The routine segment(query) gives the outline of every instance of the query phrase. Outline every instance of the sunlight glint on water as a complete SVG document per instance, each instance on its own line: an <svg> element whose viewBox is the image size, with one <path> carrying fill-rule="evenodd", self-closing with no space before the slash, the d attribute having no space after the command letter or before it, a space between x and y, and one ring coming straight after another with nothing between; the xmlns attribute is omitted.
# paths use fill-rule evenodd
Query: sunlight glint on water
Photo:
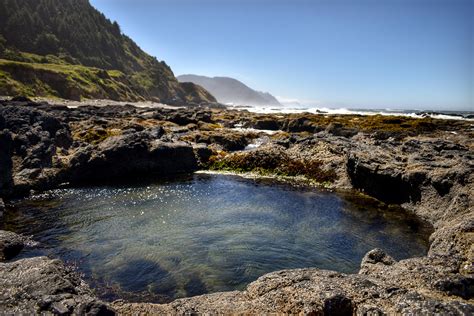
<svg viewBox="0 0 474 316"><path fill-rule="evenodd" d="M427 247L427 232L411 220L404 219L404 215L382 212L352 203L333 193L318 192L314 189L295 189L288 186L265 183L236 177L219 175L195 175L188 178L165 183L125 187L100 187L56 190L18 203L16 217L8 219L8 224L16 231L34 235L35 239L41 242L42 248L29 250L23 256L46 254L60 258L76 265L89 281L107 298L128 297L139 300L165 301L174 298L227 290L241 289L265 273L281 269L311 267L325 268L345 272L356 272L365 253L376 247L384 248L397 259L425 254Z"/></svg>

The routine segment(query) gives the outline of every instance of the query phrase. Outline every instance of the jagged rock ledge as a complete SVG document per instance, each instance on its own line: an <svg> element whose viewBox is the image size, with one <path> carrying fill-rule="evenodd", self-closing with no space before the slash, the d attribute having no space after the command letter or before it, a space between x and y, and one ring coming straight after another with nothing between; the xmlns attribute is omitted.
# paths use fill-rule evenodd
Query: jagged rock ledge
<svg viewBox="0 0 474 316"><path fill-rule="evenodd" d="M104 313L145 314L297 313L326 315L343 314L474 314L474 142L472 122L355 115L337 116L300 114L282 115L266 115L220 109L190 108L138 108L130 105L97 107L83 106L74 109L22 100L0 102L0 195L7 203L11 197L26 195L32 190L45 190L66 183L70 185L108 181L130 181L143 176L161 177L206 168L244 172L253 171L305 177L332 189L357 189L383 202L400 205L434 226L430 249L426 257L396 261L379 248L364 256L359 274L349 275L312 268L280 271L265 275L249 285L246 290L211 294L177 300L169 304L130 303L121 301L104 303L96 299L80 278L58 261L41 257L0 263L0 310L4 313L17 313L100 314ZM25 238L3 231L0 235L0 251L7 260L22 248ZM244 150L248 144L255 144L251 150Z"/></svg>

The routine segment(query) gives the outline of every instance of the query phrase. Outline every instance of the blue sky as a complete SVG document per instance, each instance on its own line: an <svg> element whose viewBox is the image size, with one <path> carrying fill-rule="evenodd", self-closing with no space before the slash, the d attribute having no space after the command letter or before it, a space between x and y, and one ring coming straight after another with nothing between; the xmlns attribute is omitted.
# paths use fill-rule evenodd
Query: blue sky
<svg viewBox="0 0 474 316"><path fill-rule="evenodd" d="M109 18L118 22L123 32L136 41L144 50L169 64L176 75L189 73L212 76L227 76L237 78L252 87L286 99L297 99L304 103L324 106L474 110L474 0L335 0L329 1L305 0L91 0L92 4Z"/></svg>

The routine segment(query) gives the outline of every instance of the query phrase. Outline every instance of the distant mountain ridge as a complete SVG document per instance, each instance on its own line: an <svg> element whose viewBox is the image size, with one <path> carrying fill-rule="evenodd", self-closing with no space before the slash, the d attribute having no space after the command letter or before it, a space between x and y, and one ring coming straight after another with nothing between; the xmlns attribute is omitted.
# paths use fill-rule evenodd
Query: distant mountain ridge
<svg viewBox="0 0 474 316"><path fill-rule="evenodd" d="M178 81L182 83L185 82L191 82L202 87L208 91L221 103L231 103L239 105L247 105L268 106L272 105L277 106L281 106L280 102L272 95L270 93L257 91L249 87L243 83L233 78L227 77L209 77L190 74L177 76Z"/></svg>

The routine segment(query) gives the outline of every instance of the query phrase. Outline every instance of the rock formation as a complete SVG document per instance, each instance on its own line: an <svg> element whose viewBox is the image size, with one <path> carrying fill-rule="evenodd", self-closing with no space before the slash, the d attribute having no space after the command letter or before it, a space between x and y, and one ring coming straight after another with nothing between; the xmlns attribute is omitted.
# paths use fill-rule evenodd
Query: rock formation
<svg viewBox="0 0 474 316"><path fill-rule="evenodd" d="M290 177L335 190L356 190L375 198L381 203L399 205L433 226L430 249L426 256L395 261L387 250L377 249L370 251L362 260L359 274L345 274L313 268L278 271L262 276L243 291L216 293L176 300L168 304L133 303L121 301L102 303L96 299L78 277L57 260L42 258L25 259L0 264L0 310L9 313L27 313L47 311L55 313L105 313L114 310L119 313L169 314L270 313L298 313L324 315L442 314L467 315L474 313L474 137L471 121L445 121L432 119L390 118L379 116L290 114L277 116L221 109L193 108L178 109L107 105L72 108L19 100L0 102L1 150L0 196L5 199L28 194L31 189L44 190L65 183L71 184L104 181L130 181L150 175L154 177L193 171L199 168L264 173ZM22 238L10 233L1 233L3 254L14 255L23 245ZM245 145L261 143L248 151ZM258 129L275 130L272 134Z"/></svg>
<svg viewBox="0 0 474 316"><path fill-rule="evenodd" d="M62 262L44 257L27 258L7 263L0 263L0 277L2 284L0 291L0 309L3 314L32 314L77 315L115 315L114 311L103 302L95 298L90 288L70 269L66 268Z"/></svg>

